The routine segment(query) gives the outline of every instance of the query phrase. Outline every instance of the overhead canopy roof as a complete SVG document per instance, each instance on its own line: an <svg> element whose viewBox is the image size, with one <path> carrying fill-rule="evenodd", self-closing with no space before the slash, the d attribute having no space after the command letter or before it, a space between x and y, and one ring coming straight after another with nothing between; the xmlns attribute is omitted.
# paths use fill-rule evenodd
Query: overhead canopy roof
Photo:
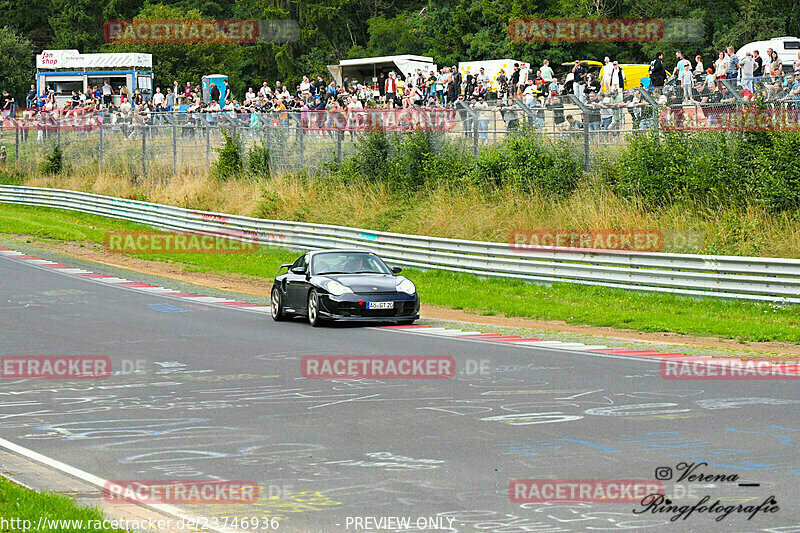
<svg viewBox="0 0 800 533"><path fill-rule="evenodd" d="M65 68L76 69L103 68L138 67L152 68L152 55L144 53L115 53L81 54L76 50L43 50L42 54L37 54L36 59L37 69L61 69Z"/></svg>
<svg viewBox="0 0 800 533"><path fill-rule="evenodd" d="M328 65L327 67L337 83L341 84L344 77L364 74L372 76L390 68L400 72L404 78L410 72L418 68L425 72L437 69L432 57L404 54L406 55L386 56L341 60L338 65Z"/></svg>

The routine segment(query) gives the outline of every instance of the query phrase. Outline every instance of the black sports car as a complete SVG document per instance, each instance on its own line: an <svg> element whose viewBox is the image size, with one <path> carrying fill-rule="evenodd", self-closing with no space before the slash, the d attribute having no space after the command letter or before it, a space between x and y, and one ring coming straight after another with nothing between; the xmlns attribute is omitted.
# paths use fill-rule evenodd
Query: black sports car
<svg viewBox="0 0 800 533"><path fill-rule="evenodd" d="M306 316L312 326L317 326L326 321L386 321L402 324L410 324L419 317L420 302L414 284L406 278L398 275L402 269L398 267L389 268L381 258L373 253L359 250L308 251L292 264L281 265L279 271L288 267L288 272L276 276L271 293L271 313L274 320L279 321L295 316Z"/></svg>

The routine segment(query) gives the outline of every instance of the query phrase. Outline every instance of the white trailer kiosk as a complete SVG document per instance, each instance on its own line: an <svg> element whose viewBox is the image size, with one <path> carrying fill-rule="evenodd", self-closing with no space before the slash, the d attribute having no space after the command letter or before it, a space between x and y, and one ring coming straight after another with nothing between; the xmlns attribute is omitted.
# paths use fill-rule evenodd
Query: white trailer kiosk
<svg viewBox="0 0 800 533"><path fill-rule="evenodd" d="M345 77L356 80L360 83L368 86L374 90L378 90L379 77L381 73L385 74L392 70L399 74L402 79L419 69L426 75L431 71L436 72L437 68L432 57L412 55L387 56L341 60L338 65L326 65L337 84L342 84Z"/></svg>
<svg viewBox="0 0 800 533"><path fill-rule="evenodd" d="M72 91L86 91L95 86L101 88L107 80L113 88L113 101L115 105L120 105L120 88L125 86L130 97L137 88L147 100L151 99L153 90L152 55L141 53L115 53L81 54L76 50L44 50L41 54L37 54L36 59L37 68L36 81L37 94L41 95L44 90L54 90L59 108L71 98Z"/></svg>

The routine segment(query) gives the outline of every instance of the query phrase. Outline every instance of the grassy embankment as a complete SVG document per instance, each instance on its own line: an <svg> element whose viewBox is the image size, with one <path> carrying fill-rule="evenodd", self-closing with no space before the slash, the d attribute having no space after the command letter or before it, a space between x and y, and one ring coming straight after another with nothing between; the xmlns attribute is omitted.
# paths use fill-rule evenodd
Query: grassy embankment
<svg viewBox="0 0 800 533"><path fill-rule="evenodd" d="M473 311L480 314L558 320L569 323L630 329L651 332L660 331L702 336L715 336L751 341L777 341L800 342L800 307L705 298L697 298L566 284L536 285L514 280L484 279L472 275L437 271L407 271L407 275L416 283L422 299L426 303ZM81 243L99 247L106 231L113 229L145 229L133 223L67 211L0 204L0 227L3 233L34 236L38 238ZM263 247L256 253L237 255L220 255L198 254L142 255L141 258L178 264L188 271L233 274L260 279L270 279L276 274L278 266L294 259L297 253L277 248Z"/></svg>
<svg viewBox="0 0 800 533"><path fill-rule="evenodd" d="M42 532L81 532L85 533L104 532L125 533L122 529L95 527L102 526L104 518L102 513L96 509L78 506L71 498L61 495L31 491L0 476L0 516L5 522L0 530L6 533L25 533L35 529Z"/></svg>

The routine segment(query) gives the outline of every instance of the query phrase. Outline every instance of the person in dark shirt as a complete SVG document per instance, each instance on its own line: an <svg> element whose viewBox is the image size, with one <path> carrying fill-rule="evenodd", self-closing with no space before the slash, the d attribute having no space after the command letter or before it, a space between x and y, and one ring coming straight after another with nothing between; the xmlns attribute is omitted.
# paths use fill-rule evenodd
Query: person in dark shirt
<svg viewBox="0 0 800 533"><path fill-rule="evenodd" d="M514 63L514 70L510 78L510 88L512 97L517 97L519 80L520 80L520 71L518 63Z"/></svg>
<svg viewBox="0 0 800 533"><path fill-rule="evenodd" d="M663 52L658 52L650 67L650 78L652 87L663 87L666 80L666 72L663 63Z"/></svg>
<svg viewBox="0 0 800 533"><path fill-rule="evenodd" d="M760 81L760 79L764 74L764 62L760 55L759 51L755 50L753 53L755 67L753 71L753 76L756 82Z"/></svg>

